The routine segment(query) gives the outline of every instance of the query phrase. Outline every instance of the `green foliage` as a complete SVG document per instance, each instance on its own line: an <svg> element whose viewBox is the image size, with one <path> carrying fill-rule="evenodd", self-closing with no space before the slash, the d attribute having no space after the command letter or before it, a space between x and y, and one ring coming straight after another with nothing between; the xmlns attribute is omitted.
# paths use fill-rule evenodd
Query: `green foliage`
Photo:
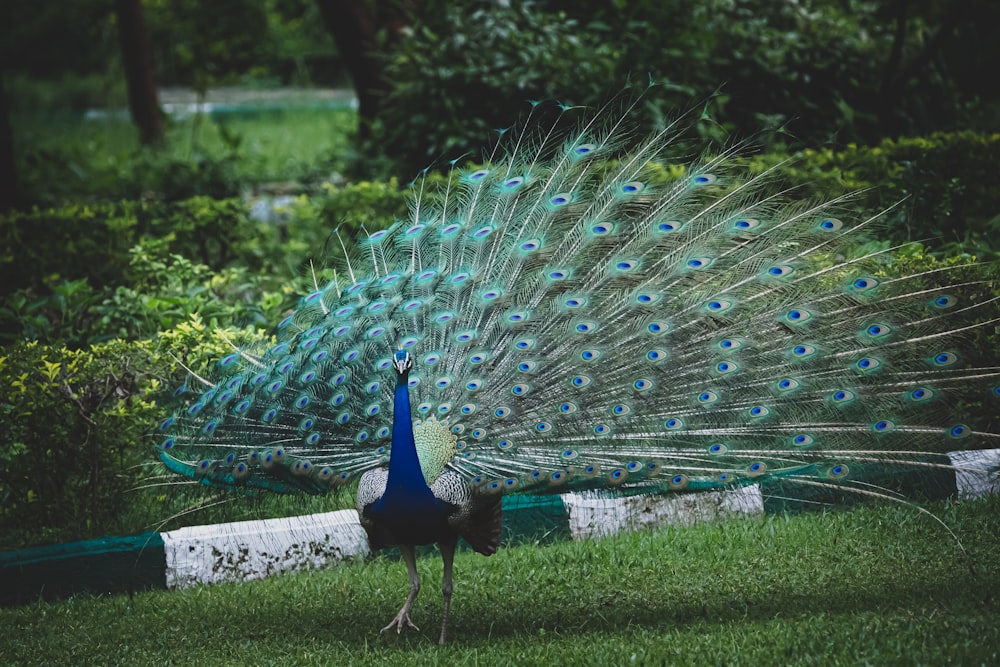
<svg viewBox="0 0 1000 667"><path fill-rule="evenodd" d="M705 95L721 85L726 95L713 106L713 117L729 130L744 136L783 125L794 118L793 130L811 143L821 144L839 133L851 138L863 137L877 120L865 98L875 97L893 35L890 25L880 13L880 3L867 0L852 0L840 3L818 0L778 4L764 0L717 0L695 3L674 0L666 2L620 3L589 27L603 30L606 38L621 43L622 58L619 68L642 62L655 80L667 82L674 106L683 106L691 96Z"/></svg>
<svg viewBox="0 0 1000 667"><path fill-rule="evenodd" d="M305 84L316 82L332 83L341 77L334 45L320 18L315 2L308 0L219 0L207 3L196 0L173 0L169 2L147 3L147 21L157 62L157 73L161 81L188 86L201 90L213 85L255 81Z"/></svg>
<svg viewBox="0 0 1000 667"><path fill-rule="evenodd" d="M168 3L154 3L146 10L149 24L153 26L152 36L155 42L172 45L170 62L174 77L201 91L219 82L219 76L231 72L243 72L249 69L257 55L257 45L266 39L267 27L267 14L263 3L258 0L217 0L207 3L190 0L174 0ZM159 34L160 30L169 32L170 36Z"/></svg>
<svg viewBox="0 0 1000 667"><path fill-rule="evenodd" d="M72 111L74 116L89 109L100 108L124 108L127 104L126 84L122 73L97 73L84 75L68 72L52 74L47 78L39 79L24 73L4 72L4 81L10 113L14 116L34 117L43 116L52 117L57 110L64 112ZM23 133L18 133L18 141L25 139Z"/></svg>
<svg viewBox="0 0 1000 667"><path fill-rule="evenodd" d="M220 0L208 3L189 0L148 0L142 3L153 53L157 79L161 85L200 86L258 80L286 83L337 82L341 76L334 45L323 25L314 2L310 0ZM9 27L0 43L0 59L9 65L7 71L74 83L67 75L101 75L110 71L120 75L120 49L114 5L110 0L77 0L39 5L25 0L9 0L5 3L4 24ZM87 97L61 96L61 101L85 101ZM92 102L70 108L86 109Z"/></svg>
<svg viewBox="0 0 1000 667"><path fill-rule="evenodd" d="M170 515L163 512L178 500L132 493L151 473L152 461L148 431L164 412L154 400L162 395L162 387L182 384L186 372L176 361L197 372L232 349L229 340L237 344L262 334L253 330L219 330L194 317L147 341L111 340L82 349L28 342L3 349L0 358L0 490L0 542L5 548L28 543L82 539L112 532L134 532L153 521Z"/></svg>
<svg viewBox="0 0 1000 667"><path fill-rule="evenodd" d="M959 3L906 3L905 24L897 31L896 19L904 5L870 0L777 2L749 0L602 2L535 2L483 3L467 0L456 3L423 2L406 37L387 59L386 74L393 86L383 105L370 148L385 151L395 162L389 171L408 172L478 149L490 129L505 127L526 109L528 99L555 99L569 104L597 106L629 79L644 83L648 77L662 85L632 113L652 128L678 110L704 99L706 121L698 130L712 139L776 131L778 139L813 147L876 142L883 137L971 127L981 130L995 128L1000 96L970 72L1000 65L1000 51L984 26L996 23L1000 13L983 5L957 12ZM918 75L905 67L924 58ZM962 39L977 47L961 48Z"/></svg>
<svg viewBox="0 0 1000 667"><path fill-rule="evenodd" d="M60 208L14 211L0 219L0 247L5 248L0 258L0 281L9 289L38 286L53 279L90 277L95 285L120 284L127 273L130 260L129 249L145 238L168 238L171 251L216 268L231 262L235 255L233 250L248 227L245 209L238 200L199 197L175 203L125 201L111 204L71 204Z"/></svg>
<svg viewBox="0 0 1000 667"><path fill-rule="evenodd" d="M399 160L394 173L414 173L431 163L479 149L494 129L506 127L527 109L528 100L563 99L568 102L591 101L607 94L618 83L612 67L619 56L615 45L583 30L579 23L560 12L545 12L535 3L518 0L509 3L429 2L422 7L419 22L386 65L386 75L394 83L374 128L368 152L389 155ZM363 166L370 171L373 166L367 162Z"/></svg>
<svg viewBox="0 0 1000 667"><path fill-rule="evenodd" d="M301 190L310 183L325 180L344 168L341 154L347 149L349 132L357 119L351 110L301 107L280 110L253 108L249 111L180 118L167 123L167 150L156 150L140 146L133 126L124 116L83 119L68 113L22 111L14 114L11 122L18 139L15 146L20 190L25 201L42 206L57 206L66 201L79 202L99 200L137 199L174 201L195 196L232 197L257 184L278 182Z"/></svg>
<svg viewBox="0 0 1000 667"><path fill-rule="evenodd" d="M268 75L291 85L322 84L343 84L343 74L336 58L336 48L319 14L318 5L314 0L267 0L266 5L268 28L266 48L269 58L264 64L258 60L255 64L257 68L265 68Z"/></svg>
<svg viewBox="0 0 1000 667"><path fill-rule="evenodd" d="M3 415L0 454L3 464L0 516L4 544L17 543L22 533L41 540L91 534L122 509L123 494L132 480L122 473L128 466L140 463L133 444L141 442L145 419L153 419L151 404L134 397L137 370L135 355L124 345L107 346L99 352L54 349L31 343L8 350L0 360L3 391L0 407Z"/></svg>
<svg viewBox="0 0 1000 667"><path fill-rule="evenodd" d="M0 41L0 62L5 63L5 69L39 76L56 78L102 71L117 54L120 48L117 36L108 22L114 5L110 0L78 0L56 3L38 3L27 0L6 0L3 9L3 37Z"/></svg>
<svg viewBox="0 0 1000 667"><path fill-rule="evenodd" d="M353 238L362 228L374 232L406 214L404 196L393 180L389 183L363 182L341 188L326 187L322 195L311 199L302 196L274 209L274 221L251 220L242 201L199 197L176 203L124 202L113 204L71 205L56 209L15 212L0 219L0 279L10 291L0 297L0 341L31 340L80 346L115 337L148 337L196 314L216 325L275 323L296 298L333 278L333 267L344 252L330 231L337 227L349 253Z"/></svg>
<svg viewBox="0 0 1000 667"><path fill-rule="evenodd" d="M0 340L7 342L26 340L48 342L62 339L74 347L95 342L104 337L100 332L94 332L88 316L88 310L98 302L99 297L90 286L86 278L77 280L65 281L52 285L51 294L39 298L30 290L18 290L4 297L0 309Z"/></svg>
<svg viewBox="0 0 1000 667"><path fill-rule="evenodd" d="M197 315L216 326L224 326L235 322L261 325L275 321L288 299L282 293L269 291L266 286L270 281L250 273L246 267L226 267L213 274L205 265L192 263L182 256L163 252L168 240L142 242L129 251L131 258L125 284L93 288L87 277L51 283L50 290L22 289L4 297L0 309L0 341L34 340L49 344L63 343L73 348L85 346L115 337L130 338L148 337Z"/></svg>
<svg viewBox="0 0 1000 667"><path fill-rule="evenodd" d="M130 279L128 285L119 285L98 304L88 310L95 320L87 330L98 333L102 337L136 338L149 336L159 331L169 331L179 324L197 316L213 327L223 327L235 323L263 326L276 321L286 301L280 293L270 292L262 285L268 281L252 274L243 266L226 267L213 274L205 265L195 264L178 254L165 255L158 253L155 241L138 245L131 250ZM72 337L63 335L62 339L72 344Z"/></svg>
<svg viewBox="0 0 1000 667"><path fill-rule="evenodd" d="M319 202L320 210L325 217L338 225L343 225L348 239L363 229L371 232L387 227L397 220L402 219L407 213L406 195L400 188L397 180L393 178L386 183L362 181L344 188L328 187L324 189L324 195Z"/></svg>
<svg viewBox="0 0 1000 667"><path fill-rule="evenodd" d="M879 235L894 243L921 240L942 256L964 254L992 261L1000 258L1000 191L983 185L983 175L1000 170L1000 134L957 133L935 133L927 137L887 139L872 148L852 145L841 151L829 149L803 151L789 164L780 166L781 177L800 194L822 198L832 198L844 192L857 191L850 204L872 213L888 210ZM761 172L786 160L787 155L777 151L750 159L750 168Z"/></svg>

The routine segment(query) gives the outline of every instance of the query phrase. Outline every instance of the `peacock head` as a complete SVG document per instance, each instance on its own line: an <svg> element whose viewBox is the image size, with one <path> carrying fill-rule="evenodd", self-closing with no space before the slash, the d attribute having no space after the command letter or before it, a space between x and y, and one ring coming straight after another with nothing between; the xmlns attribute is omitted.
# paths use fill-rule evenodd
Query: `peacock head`
<svg viewBox="0 0 1000 667"><path fill-rule="evenodd" d="M393 366L397 373L399 383L405 384L408 379L408 372L413 368L414 363L412 358L407 350L397 350L394 356Z"/></svg>

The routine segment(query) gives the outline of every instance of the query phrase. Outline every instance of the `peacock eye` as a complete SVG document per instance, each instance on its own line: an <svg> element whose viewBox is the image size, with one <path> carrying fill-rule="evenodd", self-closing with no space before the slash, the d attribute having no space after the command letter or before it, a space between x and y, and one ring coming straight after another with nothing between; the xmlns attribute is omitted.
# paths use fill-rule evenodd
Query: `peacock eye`
<svg viewBox="0 0 1000 667"><path fill-rule="evenodd" d="M899 476L941 472L952 489L965 482L955 469L991 467L994 462L964 458L1000 443L1000 356L992 338L999 322L992 268L956 261L915 261L911 252L868 236L885 213L846 224L831 216L858 208L840 197L822 201L780 182L728 149L712 150L684 164L691 123L640 136L649 101L636 86L593 112L563 104L532 111L528 125L499 130L481 165L456 156L448 174L425 171L411 184L406 213L381 215L386 225L355 228L334 240L328 263L297 282L303 292L243 305L270 312L289 297L276 332L226 334L192 320L181 338L213 344L176 360L190 378L174 391L176 405L149 424L158 465L197 485L249 495L351 491L383 498L361 505L374 545L428 543L461 533L492 538L503 495L587 494L564 499L576 524L592 498L605 509L611 496L648 505L653 496L675 495L666 511L695 508L703 497L714 510L805 495L807 505L844 504L866 497L903 499ZM5 383L30 398L39 383L87 392L71 351L50 352L20 376L23 359L0 358L19 377ZM700 575L733 554L712 544L714 558L699 560ZM289 628L253 618L251 632ZM658 562L644 580L674 576ZM462 51L491 49L487 40L471 41ZM691 587L674 588L687 603ZM241 287L234 296L260 299ZM713 646L713 660L729 647ZM391 625L409 624L404 612Z"/></svg>

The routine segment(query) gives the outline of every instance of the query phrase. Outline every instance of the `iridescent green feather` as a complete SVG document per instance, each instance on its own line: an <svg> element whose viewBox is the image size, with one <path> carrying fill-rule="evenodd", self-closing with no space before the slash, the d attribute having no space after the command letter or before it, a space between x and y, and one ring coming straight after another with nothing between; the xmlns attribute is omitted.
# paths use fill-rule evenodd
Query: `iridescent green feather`
<svg viewBox="0 0 1000 667"><path fill-rule="evenodd" d="M854 256L852 246L878 224L851 211L848 198L816 203L791 201L775 190L769 174L739 174L729 151L680 166L668 158L683 122L639 142L628 127L628 108L587 114L566 109L552 126L528 125L507 137L479 168L459 169L442 192L427 194L418 182L409 218L358 240L358 250L334 282L305 297L278 329L278 345L235 353L222 359L209 387L157 427L158 448L168 468L207 484L282 492L323 492L387 462L392 422L392 354L398 347L409 349L416 363L409 380L415 419L448 425L455 444L421 451L424 476L433 479L446 467L458 472L480 493L546 493L569 489L605 489L624 494L702 491L772 479L852 486L855 471L875 463L901 471L930 453L999 445L998 433L977 426L973 418L997 412L997 368L971 365L961 350L977 327L996 325L998 304L975 282L948 285L961 266L913 275L886 275L883 252Z"/></svg>

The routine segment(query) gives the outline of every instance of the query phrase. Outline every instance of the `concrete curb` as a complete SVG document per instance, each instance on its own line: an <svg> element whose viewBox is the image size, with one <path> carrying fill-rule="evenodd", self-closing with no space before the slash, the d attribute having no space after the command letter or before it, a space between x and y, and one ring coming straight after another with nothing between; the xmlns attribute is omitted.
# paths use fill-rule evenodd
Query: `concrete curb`
<svg viewBox="0 0 1000 667"><path fill-rule="evenodd" d="M188 527L173 531L94 540L0 553L0 576L6 582L0 595L0 605L22 604L37 599L55 599L80 592L117 593L152 588L181 588L195 585L258 579L278 573L321 568L369 554L367 540L354 509L287 518ZM610 498L598 493L569 493L559 496L504 498L505 540L545 541L565 536L575 539L593 539L624 531L667 526L683 526L727 516L764 514L769 511L760 487L756 485L715 493ZM960 501L1000 492L1000 476L983 473L1000 469L1000 449L948 453Z"/></svg>

